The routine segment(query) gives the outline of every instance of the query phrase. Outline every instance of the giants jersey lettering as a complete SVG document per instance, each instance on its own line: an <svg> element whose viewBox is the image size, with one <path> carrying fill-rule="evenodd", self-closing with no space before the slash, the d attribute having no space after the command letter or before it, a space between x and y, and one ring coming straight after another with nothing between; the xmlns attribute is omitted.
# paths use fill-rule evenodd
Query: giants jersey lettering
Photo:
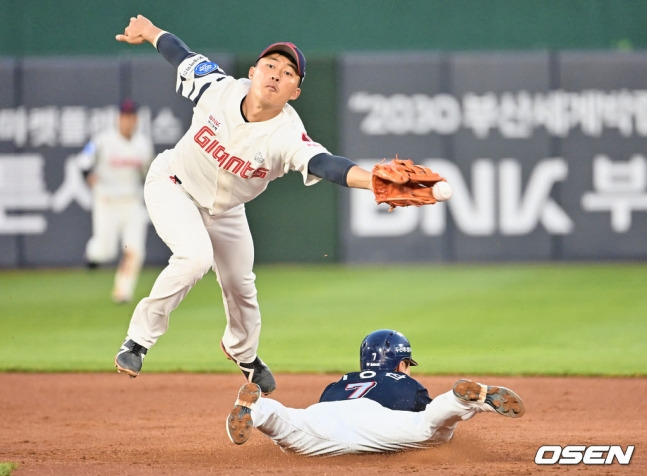
<svg viewBox="0 0 647 476"><path fill-rule="evenodd" d="M249 90L251 82L247 79L236 79L227 75L218 67L205 68L207 58L191 56L178 66L178 93L195 102L192 124L175 148L165 152L172 171L181 180L182 185L198 204L215 215L252 200L266 189L269 182L291 171L296 171L302 174L305 186L319 182L319 178L308 174L308 161L318 153L329 153L324 147L309 138L297 113L290 105L286 105L278 116L264 122L245 122L241 112L241 104Z"/></svg>
<svg viewBox="0 0 647 476"><path fill-rule="evenodd" d="M319 402L325 402L361 398L367 398L375 401L385 407L394 410L411 411L416 412L423 411L432 400L429 396L427 391L419 382L403 373L379 370L377 371L367 370L360 372L355 372L344 375L340 380L327 386L320 398Z"/></svg>
<svg viewBox="0 0 647 476"><path fill-rule="evenodd" d="M218 162L221 169L227 170L239 175L243 178L251 178L255 177L264 178L269 170L262 167L254 169L249 161L243 162L243 160L226 152L224 146L220 144L218 140L214 138L215 134L210 130L208 126L203 126L194 137L195 142L199 144L206 152L211 153L212 157Z"/></svg>

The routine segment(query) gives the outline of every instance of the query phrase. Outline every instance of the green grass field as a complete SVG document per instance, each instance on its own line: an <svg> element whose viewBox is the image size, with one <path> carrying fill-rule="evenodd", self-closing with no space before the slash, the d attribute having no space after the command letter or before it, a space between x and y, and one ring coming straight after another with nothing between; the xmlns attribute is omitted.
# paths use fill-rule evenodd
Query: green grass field
<svg viewBox="0 0 647 476"><path fill-rule="evenodd" d="M416 374L587 375L647 376L647 263L625 264L450 265L349 267L340 265L258 266L256 272L263 323L259 353L275 372L344 372L357 368L359 343L372 329L397 328L410 339L418 366ZM118 306L109 299L113 269L0 271L0 371L113 371L113 357L124 337L135 303ZM171 316L170 329L148 353L143 371L237 372L232 363L224 359L217 346L225 325L220 289L212 272L201 280ZM160 269L145 269L138 287L137 299L146 295Z"/></svg>

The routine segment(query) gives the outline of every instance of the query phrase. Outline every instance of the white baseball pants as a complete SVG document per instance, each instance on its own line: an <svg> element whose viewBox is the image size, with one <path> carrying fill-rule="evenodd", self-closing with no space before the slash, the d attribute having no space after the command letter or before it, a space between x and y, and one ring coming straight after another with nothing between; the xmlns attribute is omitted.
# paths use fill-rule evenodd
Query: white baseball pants
<svg viewBox="0 0 647 476"><path fill-rule="evenodd" d="M211 216L186 193L180 184L174 183L165 157L163 153L154 160L147 176L144 191L146 205L152 222L158 234L172 252L169 263L156 280L148 297L141 300L136 307L128 331L128 338L149 349L168 328L170 314L180 303L190 290L206 273L210 268L214 270L221 288L227 322L223 338L223 343L228 352L239 361L248 362L255 360L261 325L261 319L253 270L254 252L252 239L243 204L217 216Z"/></svg>
<svg viewBox="0 0 647 476"><path fill-rule="evenodd" d="M314 456L322 455L329 456L353 453L384 452L424 447L449 441L459 421L470 420L476 413L494 410L486 404L461 401L450 391L436 397L422 412L395 411L385 408L375 401L365 398L332 402L321 402L304 409L297 409L286 407L276 400L262 397L250 407L254 426L281 447L303 455Z"/></svg>
<svg viewBox="0 0 647 476"><path fill-rule="evenodd" d="M119 252L119 245L136 255L143 261L145 254L146 233L148 225L146 213L139 197L110 197L94 194L93 198L92 221L93 234L86 246L86 259L93 262L104 263L115 259Z"/></svg>

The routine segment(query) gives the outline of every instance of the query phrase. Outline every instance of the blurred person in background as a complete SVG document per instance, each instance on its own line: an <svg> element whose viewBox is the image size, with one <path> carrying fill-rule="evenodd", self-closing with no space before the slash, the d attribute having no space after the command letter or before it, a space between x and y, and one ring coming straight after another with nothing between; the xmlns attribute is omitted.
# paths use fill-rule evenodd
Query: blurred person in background
<svg viewBox="0 0 647 476"><path fill-rule="evenodd" d="M92 192L92 224L93 234L86 246L85 259L88 267L95 268L100 264L109 262L117 258L121 247L121 258L117 266L111 298L118 303L131 302L145 256L145 248L147 229L149 221L143 201L143 182L154 154L154 148L150 138L137 131L137 104L128 98L120 103L117 125L99 133L88 142L80 154L79 161L86 180Z"/></svg>

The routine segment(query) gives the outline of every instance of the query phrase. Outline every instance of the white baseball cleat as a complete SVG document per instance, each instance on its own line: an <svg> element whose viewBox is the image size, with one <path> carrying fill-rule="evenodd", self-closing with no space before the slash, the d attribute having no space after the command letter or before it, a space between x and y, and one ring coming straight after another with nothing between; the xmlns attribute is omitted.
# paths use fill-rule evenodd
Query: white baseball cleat
<svg viewBox="0 0 647 476"><path fill-rule="evenodd" d="M523 416L525 412L525 406L521 398L511 390L504 387L490 386L467 380L458 380L453 387L453 393L459 399L465 401L486 404L501 415L513 418L519 418Z"/></svg>
<svg viewBox="0 0 647 476"><path fill-rule="evenodd" d="M226 428L229 439L234 443L239 445L245 443L250 437L253 427L250 406L260 398L261 390L257 384L251 383L245 383L239 390L238 397L234 407L227 418Z"/></svg>

